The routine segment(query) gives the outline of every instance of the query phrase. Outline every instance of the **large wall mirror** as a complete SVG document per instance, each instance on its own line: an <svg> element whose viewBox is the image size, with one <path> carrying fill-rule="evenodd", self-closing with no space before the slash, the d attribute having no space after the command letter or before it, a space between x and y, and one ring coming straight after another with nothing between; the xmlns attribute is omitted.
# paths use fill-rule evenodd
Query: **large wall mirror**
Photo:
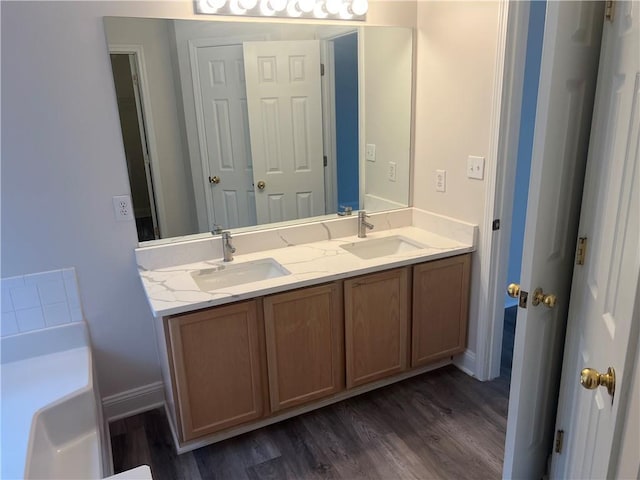
<svg viewBox="0 0 640 480"><path fill-rule="evenodd" d="M408 206L409 190L413 34L410 28L257 22L233 22L106 17L105 24L139 240L143 242L223 229L250 227L334 215L345 208L377 211Z"/></svg>

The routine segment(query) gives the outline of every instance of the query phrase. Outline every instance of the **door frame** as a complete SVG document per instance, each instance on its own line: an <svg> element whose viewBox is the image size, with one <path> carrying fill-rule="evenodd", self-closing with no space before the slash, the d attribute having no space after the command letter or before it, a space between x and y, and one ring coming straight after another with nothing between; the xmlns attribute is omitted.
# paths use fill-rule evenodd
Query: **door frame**
<svg viewBox="0 0 640 480"><path fill-rule="evenodd" d="M167 231L168 225L166 214L161 177L160 174L160 167L157 160L159 157L157 149L157 143L153 120L145 58L143 46L139 44L114 44L110 43L108 46L109 54L122 54L133 55L134 60L138 75L138 86L140 98L140 104L144 121L144 128L146 137L147 151L149 157L150 173L145 164L147 175L147 182L151 181L151 185L147 185L150 190L150 202L152 211L155 210L160 234Z"/></svg>
<svg viewBox="0 0 640 480"><path fill-rule="evenodd" d="M456 363L462 369L473 374L480 380L490 380L500 376L500 359L504 318L504 295L507 276L511 230L510 221L512 212L522 98L522 93L529 15L529 2L505 2L501 4L498 34L494 91L490 128L491 136L490 150L486 164L487 180L485 195L484 225L480 230L478 251L481 265L479 286L478 332L475 358L460 358ZM623 455L624 423L631 410L629 387L619 390L620 408L613 436L612 466L630 460ZM626 360L629 373L639 366L640 349L632 351L635 345L631 345ZM640 317L636 314L632 319L631 332L640 332ZM493 219L502 219L500 230L492 231L491 225ZM640 307L640 286L635 301L635 314ZM523 372L512 372L515 376Z"/></svg>
<svg viewBox="0 0 640 480"><path fill-rule="evenodd" d="M327 161L324 171L325 193L325 213L330 214L338 212L340 207L338 203L337 165L336 123L335 100L335 73L334 40L347 35L356 34L358 46L360 44L361 28L355 27L350 30L330 33L332 34L320 36L320 51L321 61L324 66L324 74L321 79L323 120L323 135L324 151ZM361 123L359 118L358 132L359 140L362 135L360 131ZM359 94L358 107L360 113L361 96Z"/></svg>
<svg viewBox="0 0 640 480"><path fill-rule="evenodd" d="M513 213L514 187L519 139L530 6L528 2L509 2L508 11L502 13L501 21L507 25L500 32L500 43L504 42L502 63L504 75L502 93L496 97L499 120L494 123L492 148L496 147L496 161L488 164L488 184L485 194L485 226L480 245L482 263L481 274L481 284L486 286L486 292L481 292L476 357L476 376L481 380L490 380L500 375L501 354L504 320L504 296L507 279L511 233L511 218ZM501 219L499 230L493 231L489 226L494 219Z"/></svg>

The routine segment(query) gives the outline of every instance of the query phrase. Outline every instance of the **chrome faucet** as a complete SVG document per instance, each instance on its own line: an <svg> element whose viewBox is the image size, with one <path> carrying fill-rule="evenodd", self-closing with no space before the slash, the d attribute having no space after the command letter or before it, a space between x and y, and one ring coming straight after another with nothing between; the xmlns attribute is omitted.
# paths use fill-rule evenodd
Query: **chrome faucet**
<svg viewBox="0 0 640 480"><path fill-rule="evenodd" d="M232 246L231 241L232 237L229 231L223 231L221 239L222 239L223 257L223 262L229 262L233 260L233 255L236 251L236 248Z"/></svg>
<svg viewBox="0 0 640 480"><path fill-rule="evenodd" d="M366 238L366 229L373 229L374 225L371 224L366 221L366 218L370 218L363 209L358 212L358 238Z"/></svg>

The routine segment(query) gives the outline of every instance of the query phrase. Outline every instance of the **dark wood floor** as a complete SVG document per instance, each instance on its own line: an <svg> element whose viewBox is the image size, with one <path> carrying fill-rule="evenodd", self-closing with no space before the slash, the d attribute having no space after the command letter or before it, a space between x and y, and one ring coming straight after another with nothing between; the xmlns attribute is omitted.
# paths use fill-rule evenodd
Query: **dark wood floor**
<svg viewBox="0 0 640 480"><path fill-rule="evenodd" d="M275 479L296 478L358 479L363 478L395 479L400 478L432 479L439 478L471 479L501 478L508 400L508 375L490 382L479 382L451 366L419 376L259 430L178 456L174 449L164 412L155 410L112 423L110 427L115 471L119 472L143 464L150 465L155 480L172 479Z"/></svg>

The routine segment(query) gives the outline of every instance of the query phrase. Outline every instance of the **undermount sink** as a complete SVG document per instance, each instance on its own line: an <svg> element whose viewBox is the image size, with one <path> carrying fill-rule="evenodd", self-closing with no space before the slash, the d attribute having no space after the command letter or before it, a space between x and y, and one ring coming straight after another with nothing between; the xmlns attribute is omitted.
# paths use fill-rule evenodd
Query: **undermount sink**
<svg viewBox="0 0 640 480"><path fill-rule="evenodd" d="M223 289L229 287L246 284L287 275L291 273L271 257L255 261L233 264L220 264L213 267L195 271L190 274L200 290L208 292Z"/></svg>
<svg viewBox="0 0 640 480"><path fill-rule="evenodd" d="M362 259L372 259L392 255L409 252L425 248L424 246L405 237L396 235L394 236L365 240L340 246L350 253L355 255Z"/></svg>

